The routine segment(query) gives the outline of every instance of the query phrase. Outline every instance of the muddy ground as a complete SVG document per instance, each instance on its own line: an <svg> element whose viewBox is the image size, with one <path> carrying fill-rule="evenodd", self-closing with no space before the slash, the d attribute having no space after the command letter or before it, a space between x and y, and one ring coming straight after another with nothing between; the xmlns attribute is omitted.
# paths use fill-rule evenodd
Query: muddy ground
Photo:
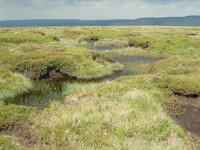
<svg viewBox="0 0 200 150"><path fill-rule="evenodd" d="M176 94L175 99L179 107L177 107L176 112L177 110L176 115L173 115L173 117L178 123L185 131L193 134L197 136L200 136L200 97L196 97L182 96L177 96Z"/></svg>

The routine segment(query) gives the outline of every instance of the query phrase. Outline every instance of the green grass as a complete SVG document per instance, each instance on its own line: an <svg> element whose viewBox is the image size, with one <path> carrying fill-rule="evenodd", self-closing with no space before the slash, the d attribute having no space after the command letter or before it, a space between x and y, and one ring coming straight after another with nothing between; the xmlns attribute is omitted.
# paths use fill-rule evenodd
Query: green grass
<svg viewBox="0 0 200 150"><path fill-rule="evenodd" d="M0 34L0 43L11 43L15 44L26 43L42 43L46 42L59 41L58 37L54 36L49 36L51 35L47 36L46 35L39 33L41 32L18 32L20 33L12 32L4 32Z"/></svg>
<svg viewBox="0 0 200 150"><path fill-rule="evenodd" d="M200 66L199 51L200 29L196 27L120 27L60 27L0 28L0 105L5 105L4 100L25 94L30 90L34 93L43 88L45 93L54 93L53 89L46 85L36 87L30 79L40 79L48 77L51 71L57 71L67 76L88 81L92 80L93 82L70 83L64 83L61 94L67 96L60 101L56 98L48 103L48 107L40 111L33 107L29 107L13 105L4 106L0 107L0 129L7 133L15 127L26 124L26 127L32 132L45 143L42 147L38 141L33 144L33 148L56 149L132 149L142 150L144 149L181 150L192 150L194 141L191 141L181 127L168 115L167 110L171 107L174 102L173 97L173 92L178 92L184 95L191 94L200 94L200 89L199 85L200 81L199 74ZM8 138L8 135L0 136L0 149L28 149L23 143L25 136L25 132L20 137L22 141L20 146L13 138ZM124 73L133 75L119 78L113 81L106 81L94 82L95 81L110 75L123 69ZM121 64L114 62L114 58L129 59L137 57L144 58L152 61L133 62ZM116 47L116 49L101 52L84 48L91 46L107 46ZM154 65L153 60L160 58L167 58L156 62ZM15 132L12 137L17 136ZM195 32L195 36L190 34Z"/></svg>
<svg viewBox="0 0 200 150"><path fill-rule="evenodd" d="M141 75L136 80L133 75L132 77L123 78L119 80L98 85L89 86L83 90L78 91L76 87L74 93L67 97L64 105L56 104L47 109L35 119L36 125L38 129L42 130L42 136L51 148L91 149L133 149L137 146L137 149L155 149L159 147L162 149L181 149L188 145L183 142L187 141L182 129L176 125L165 112L161 105L169 99L169 94L155 90L152 86L151 90L146 90L141 88L141 84L145 85L148 83L143 83L139 78L144 79ZM129 81L129 79L133 80L135 87L134 89L132 84L123 84ZM71 105L70 101L74 101L75 98L77 105ZM122 83L124 87L119 87L118 83ZM123 90L126 85L127 86L126 90ZM167 140L169 144L165 144Z"/></svg>
<svg viewBox="0 0 200 150"><path fill-rule="evenodd" d="M149 69L153 66L154 63L152 62L139 61L137 62L129 62L124 64L124 68L123 72L127 75L135 75L148 74Z"/></svg>
<svg viewBox="0 0 200 150"><path fill-rule="evenodd" d="M197 55L186 55L180 56L176 55L178 56L171 56L166 59L159 61L158 61L154 67L152 67L150 72L154 73L165 74L178 75L185 74L198 74L200 71L200 57Z"/></svg>
<svg viewBox="0 0 200 150"><path fill-rule="evenodd" d="M158 87L168 88L169 89L174 92L177 92L184 95L199 95L200 93L200 87L199 82L200 84L200 79L199 75L164 75L160 77L156 83Z"/></svg>
<svg viewBox="0 0 200 150"><path fill-rule="evenodd" d="M31 150L31 148L26 148L22 146L18 145L18 143L15 143L17 142L11 140L4 137L1 137L0 135L0 150L9 150L7 149L12 150Z"/></svg>
<svg viewBox="0 0 200 150"><path fill-rule="evenodd" d="M115 64L111 62L113 60L108 57L104 56L104 54L99 52L92 51L92 52L86 49L67 47L63 45L51 45L45 44L40 47L33 45L24 53L25 48L26 49L25 45L16 48L17 53L5 56L0 64L3 67L8 65L8 69L14 71L22 73L30 78L35 79L43 78L41 77L49 74L48 70L54 70L58 71L67 76L71 77L75 77L79 79L92 80L90 79L101 78L110 75L114 72L117 65L120 70L120 65ZM5 51L2 55L6 54Z"/></svg>
<svg viewBox="0 0 200 150"><path fill-rule="evenodd" d="M20 132L24 135L24 138L31 134L33 134L34 133L29 133L30 131L26 129L25 130L25 125L27 128L30 127L30 126L32 118L37 110L34 108L27 107L23 106L11 105L7 105L9 106L0 107L0 132L2 131L5 133L1 133L0 138L0 150L8 150L6 149L13 150L32 150L36 148L30 148L23 146L23 142L21 138L19 137ZM13 135L6 135L6 132L11 133L14 128L20 128L23 130L18 133L17 133L18 131L14 134L18 134L16 137ZM31 137L32 139L35 137Z"/></svg>
<svg viewBox="0 0 200 150"><path fill-rule="evenodd" d="M157 84L161 87L165 87L171 89L172 91L181 93L185 95L191 94L195 94L199 95L200 93L200 89L199 85L200 81L199 75L200 69L200 57L196 55L185 55L181 56L171 56L166 59L159 61L150 69L150 73L152 74L156 74L161 77L158 80Z"/></svg>
<svg viewBox="0 0 200 150"><path fill-rule="evenodd" d="M65 97L65 95L66 94L62 93L63 85L65 83L58 82L40 81L37 81L33 82L33 87L30 91L16 95L15 97L9 98L4 98L4 103L7 104L13 104L29 106L41 108L47 107L54 101L63 101Z"/></svg>
<svg viewBox="0 0 200 150"><path fill-rule="evenodd" d="M32 109L24 106L8 105L9 106L0 107L0 131L11 130L16 126L18 126L22 124L25 124L26 120L28 117L31 110Z"/></svg>
<svg viewBox="0 0 200 150"><path fill-rule="evenodd" d="M24 75L8 72L10 71L1 70L0 79L0 101L3 106L3 100L8 98L12 98L18 95L28 91L29 90L33 87L32 82L28 79L23 76Z"/></svg>
<svg viewBox="0 0 200 150"><path fill-rule="evenodd" d="M121 58L125 57L123 58L130 57L136 57L151 58L164 58L170 55L166 54L162 54L152 51L145 50L140 48L130 47L126 47L128 48L123 48L111 50L104 52L109 56L111 56L115 58Z"/></svg>

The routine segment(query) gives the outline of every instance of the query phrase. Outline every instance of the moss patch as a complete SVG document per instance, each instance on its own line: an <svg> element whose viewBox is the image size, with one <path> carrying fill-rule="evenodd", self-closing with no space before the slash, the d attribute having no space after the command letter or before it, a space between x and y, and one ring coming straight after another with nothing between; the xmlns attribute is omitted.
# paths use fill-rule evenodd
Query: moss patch
<svg viewBox="0 0 200 150"><path fill-rule="evenodd" d="M0 150L31 150L31 148L29 149L30 148L26 148L22 146L18 145L18 144L11 140L0 136Z"/></svg>
<svg viewBox="0 0 200 150"><path fill-rule="evenodd" d="M13 32L4 32L0 34L0 43L12 43L16 44L25 43L41 43L55 41L59 41L58 37L54 36L49 36L51 35L47 36L46 35L39 33L41 32L17 32L19 33Z"/></svg>
<svg viewBox="0 0 200 150"><path fill-rule="evenodd" d="M156 146L162 147L162 149L166 149L176 147L176 149L180 149L187 145L182 142L186 140L183 131L165 114L164 109L160 106L164 103L169 103L170 96L168 92L160 91L155 88L151 83L153 78L149 76L132 76L128 77L124 77L114 81L91 86L87 88L78 90L77 88L72 89L72 95L67 96L65 104L55 104L46 110L35 119L37 128L42 130L42 137L47 141L51 148L59 147L60 148L68 148L75 149L75 145L79 149L114 149L118 148L131 149L135 147L138 149L143 149L147 145L156 149ZM76 105L72 105L70 102L74 101L76 98ZM165 141L171 141L170 144L166 144ZM137 140L140 141L138 146Z"/></svg>
<svg viewBox="0 0 200 150"><path fill-rule="evenodd" d="M31 82L30 80L26 78L22 75L15 73L13 73L9 71L4 70L0 70L0 101L4 99L11 98L15 96L23 93L27 91L33 87Z"/></svg>
<svg viewBox="0 0 200 150"><path fill-rule="evenodd" d="M156 74L154 73L165 74L177 75L190 74L198 74L200 71L200 57L196 55L185 55L181 56L171 56L163 60L157 62L154 67L151 68L150 72Z"/></svg>
<svg viewBox="0 0 200 150"><path fill-rule="evenodd" d="M30 112L31 112L31 108L30 108L23 106L11 105L7 105L9 106L0 107L0 131L8 130L12 130L15 126L17 126L26 122Z"/></svg>
<svg viewBox="0 0 200 150"><path fill-rule="evenodd" d="M171 56L166 59L159 61L150 69L150 73L155 74L159 77L156 84L160 87L168 88L173 91L184 95L191 95L195 94L199 95L200 89L199 82L200 84L200 79L198 74L200 73L200 57L195 55L186 55L182 56Z"/></svg>
<svg viewBox="0 0 200 150"><path fill-rule="evenodd" d="M8 69L13 71L22 73L29 77L33 79L38 79L49 78L51 71L57 72L67 77L74 77L78 79L83 79L87 80L105 77L111 74L116 70L117 66L116 64L112 63L113 61L111 58L107 57L102 53L78 48L67 47L63 45L59 46L55 44L51 45L46 44L39 47L37 45L33 45L30 47L23 45L24 46L19 46L15 49L18 53L11 55L7 55L2 61L2 66L7 66ZM120 69L120 65L118 65L118 69Z"/></svg>

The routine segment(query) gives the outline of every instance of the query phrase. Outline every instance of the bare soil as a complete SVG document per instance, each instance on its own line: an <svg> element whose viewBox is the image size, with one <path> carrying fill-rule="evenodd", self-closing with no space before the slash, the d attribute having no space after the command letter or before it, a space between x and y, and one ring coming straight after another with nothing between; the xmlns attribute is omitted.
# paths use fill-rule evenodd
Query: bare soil
<svg viewBox="0 0 200 150"><path fill-rule="evenodd" d="M175 96L175 99L177 103L179 106L176 110L176 115L172 115L179 124L185 131L189 132L198 136L200 136L200 97L196 97L182 96Z"/></svg>
<svg viewBox="0 0 200 150"><path fill-rule="evenodd" d="M5 130L0 132L0 135L5 137L9 136L12 137L16 137L18 140L21 146L22 145L28 147L39 147L41 148L46 146L46 144L35 129L28 125L28 124L25 123L18 126L16 126L11 130Z"/></svg>

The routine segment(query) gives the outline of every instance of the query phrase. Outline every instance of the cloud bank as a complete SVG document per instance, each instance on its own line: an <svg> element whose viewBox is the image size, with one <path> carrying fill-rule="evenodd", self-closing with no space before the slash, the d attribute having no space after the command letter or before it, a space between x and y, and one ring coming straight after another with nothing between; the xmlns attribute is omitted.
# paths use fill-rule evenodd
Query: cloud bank
<svg viewBox="0 0 200 150"><path fill-rule="evenodd" d="M200 0L0 0L0 20L8 20L31 19L91 19L95 20L102 19L133 19L143 17L158 17L175 16L200 15Z"/></svg>

